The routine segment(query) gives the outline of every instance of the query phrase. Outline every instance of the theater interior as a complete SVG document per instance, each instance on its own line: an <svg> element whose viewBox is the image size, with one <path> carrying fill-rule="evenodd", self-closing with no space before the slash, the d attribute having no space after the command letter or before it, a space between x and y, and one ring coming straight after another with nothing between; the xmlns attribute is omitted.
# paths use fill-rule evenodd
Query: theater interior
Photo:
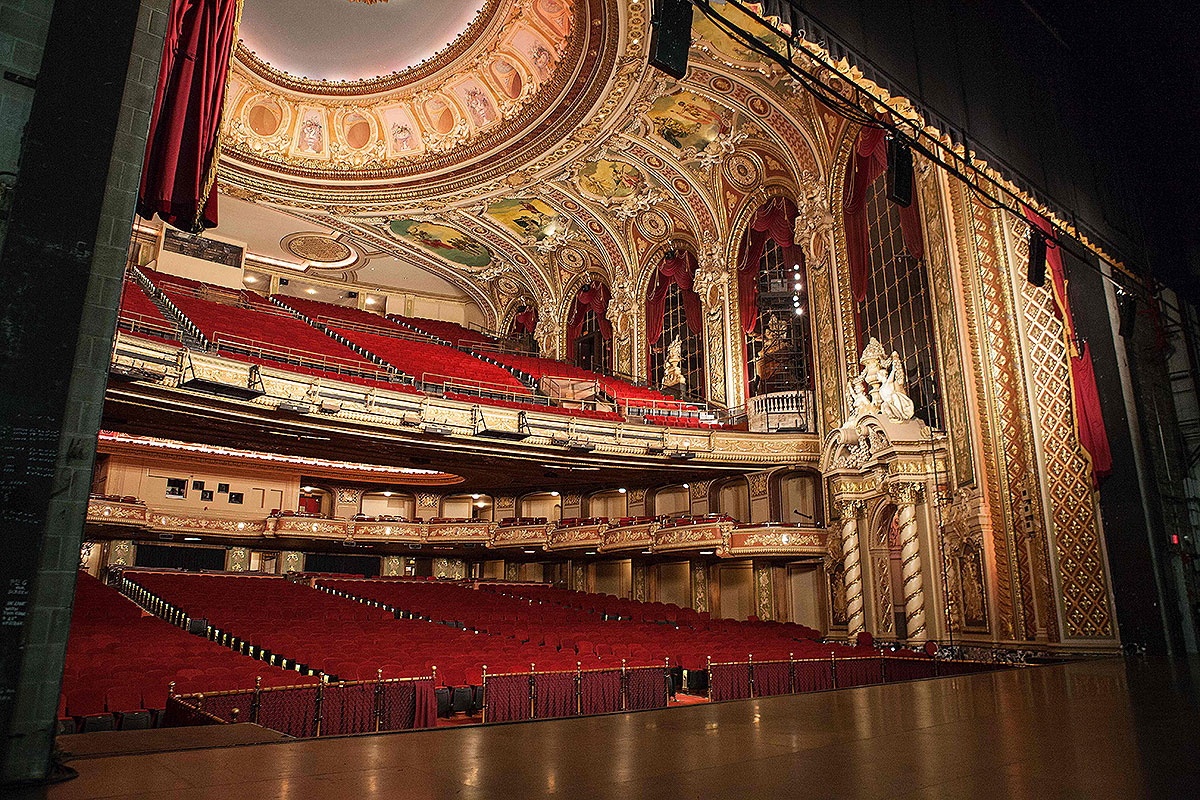
<svg viewBox="0 0 1200 800"><path fill-rule="evenodd" d="M6 781L79 774L35 797L197 797L243 789L250 796L362 796L654 794L657 747L699 747L672 764L681 796L789 796L799 765L843 775L816 782L833 796L890 796L931 783L872 761L921 741L923 716L990 731L993 697L1011 697L1014 721L1061 726L1057 738L1114 725L1100 699L1134 690L1119 657L1195 653L1197 451L1195 306L1144 271L1124 239L1011 166L1004 149L979 140L807 17L800 4L626 0L144 0L112 15L115 81L105 138L88 157L113 164L78 190L100 244L62 318L27 322L49 349L64 335L54 392L28 396L75 439L45 451L59 482L28 493L55 531L31 522L28 552L9 565L10 638L5 640ZM939 740L964 760L955 781L995 768L1003 780L939 784L950 796L1019 795L1055 760L1045 739L1009 758L965 748L962 731ZM37 207L22 207L19 182L4 252L27 248ZM1134 795L1162 779L1144 760L1142 772L1100 773ZM451 767L401 779L393 772L447 750L461 754ZM358 765L341 777L302 772L324 757ZM37 148L38 100L55 75L44 65L26 137ZM226 758L239 765L237 783L207 777ZM1020 704L1078 710L1079 726ZM496 777L520 751L530 757L507 785ZM866 753L875 728L897 738ZM1088 778L1082 764L1064 780L1078 791Z"/></svg>

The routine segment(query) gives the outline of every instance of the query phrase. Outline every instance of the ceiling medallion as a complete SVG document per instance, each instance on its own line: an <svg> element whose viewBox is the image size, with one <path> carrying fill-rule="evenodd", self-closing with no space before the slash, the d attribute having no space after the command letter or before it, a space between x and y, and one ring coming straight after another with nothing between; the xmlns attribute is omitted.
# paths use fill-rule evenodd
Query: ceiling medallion
<svg viewBox="0 0 1200 800"><path fill-rule="evenodd" d="M287 251L304 260L318 265L341 264L353 259L355 254L349 246L333 238L317 234L300 234L286 239L283 246Z"/></svg>

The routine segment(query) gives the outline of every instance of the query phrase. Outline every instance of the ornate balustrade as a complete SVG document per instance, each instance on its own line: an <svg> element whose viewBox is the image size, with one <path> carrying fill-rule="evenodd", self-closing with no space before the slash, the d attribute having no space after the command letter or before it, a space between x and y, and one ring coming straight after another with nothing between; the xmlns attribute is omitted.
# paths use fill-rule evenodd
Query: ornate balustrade
<svg viewBox="0 0 1200 800"><path fill-rule="evenodd" d="M360 426L363 434L404 431L417 434L431 429L442 435L467 439L509 438L518 432L527 446L572 449L586 448L595 455L691 458L696 463L738 464L751 468L789 463L817 465L822 445L816 434L763 434L727 429L697 430L665 428L632 422L571 416L538 410L536 406L518 410L419 393L401 384L369 387L329 377L312 377L267 364L251 365L212 353L197 353L166 342L149 340L120 331L112 357L114 369L129 369L151 363L164 374L149 382L160 389L184 392L196 406L205 405L216 391L225 403L240 403L248 411L269 414L276 411L334 418ZM122 391L135 393L139 381L126 382ZM487 424L481 425L480 408Z"/></svg>
<svg viewBox="0 0 1200 800"><path fill-rule="evenodd" d="M606 521L589 520L585 524L557 526L552 523L501 526L494 522L476 521L416 522L405 521L328 519L303 516L276 516L235 519L210 515L158 511L136 502L94 497L89 502L87 520L93 529L110 533L120 528L120 536L135 538L131 531L159 534L201 535L210 538L234 540L260 539L266 542L277 539L337 540L367 543L430 544L477 543L493 549L539 548L550 552L586 549L607 553L631 551L678 552L710 548L719 556L772 555L823 555L828 532L823 528L772 524L742 526L724 519L703 519L663 528L659 520L612 526Z"/></svg>

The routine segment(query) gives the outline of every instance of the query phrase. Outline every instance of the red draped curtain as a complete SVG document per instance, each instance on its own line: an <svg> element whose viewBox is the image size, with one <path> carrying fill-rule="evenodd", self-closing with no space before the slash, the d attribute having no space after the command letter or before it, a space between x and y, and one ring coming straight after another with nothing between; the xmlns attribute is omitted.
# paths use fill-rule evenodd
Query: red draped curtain
<svg viewBox="0 0 1200 800"><path fill-rule="evenodd" d="M513 325L514 332L518 334L528 333L532 334L535 331L538 319L538 312L536 306L532 305L527 305L517 312L514 318Z"/></svg>
<svg viewBox="0 0 1200 800"><path fill-rule="evenodd" d="M760 207L751 220L742 242L741 254L737 275L740 319L743 331L748 334L754 330L758 315L757 299L761 257L767 242L772 239L782 249L789 264L804 265L803 249L793 241L793 229L796 212L794 204L786 198L776 197Z"/></svg>
<svg viewBox="0 0 1200 800"><path fill-rule="evenodd" d="M1094 483L1112 473L1112 458L1103 419L1089 346L1076 338L1067 292L1067 281L1059 248L1052 245L1047 248L1046 262L1052 278L1055 309L1068 337L1074 408L1080 441L1091 457ZM1026 218L1049 239L1053 239L1051 226L1045 218L1026 207Z"/></svg>
<svg viewBox="0 0 1200 800"><path fill-rule="evenodd" d="M867 210L867 200L871 183L887 170L886 133L882 128L865 127L860 130L853 149L846 174L843 203L843 212L847 243L847 255L853 296L856 303L861 302L866 294L870 264ZM910 205L899 209L902 235L905 247L912 258L921 259L924 254L918 203L915 197Z"/></svg>
<svg viewBox="0 0 1200 800"><path fill-rule="evenodd" d="M647 335L650 345L657 343L663 334L666 298L672 284L679 286L688 329L697 335L701 332L702 316L700 299L693 286L693 279L697 261L691 252L681 249L667 254L652 278L646 302Z"/></svg>
<svg viewBox="0 0 1200 800"><path fill-rule="evenodd" d="M589 311L595 314L598 329L605 339L612 339L611 322L607 319L606 312L611 295L608 287L599 279L581 287L575 298L568 320L567 345L567 361L574 361L576 342L582 331Z"/></svg>
<svg viewBox="0 0 1200 800"><path fill-rule="evenodd" d="M217 226L217 199L213 187L219 153L221 116L230 64L243 0L172 0L155 100L152 112L136 212L145 219L152 219L156 213L169 224L194 232Z"/></svg>

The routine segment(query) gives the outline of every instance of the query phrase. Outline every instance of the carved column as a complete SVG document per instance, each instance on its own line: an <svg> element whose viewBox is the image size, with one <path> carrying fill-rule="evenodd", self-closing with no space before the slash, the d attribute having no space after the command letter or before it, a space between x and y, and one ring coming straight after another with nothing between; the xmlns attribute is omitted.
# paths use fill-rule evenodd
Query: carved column
<svg viewBox="0 0 1200 800"><path fill-rule="evenodd" d="M387 555L382 558L381 569L381 575L388 577L394 577L404 575L401 557L397 555Z"/></svg>
<svg viewBox="0 0 1200 800"><path fill-rule="evenodd" d="M756 613L760 620L770 621L775 618L774 610L775 602L774 577L771 562L755 560L753 564L753 573L756 603Z"/></svg>
<svg viewBox="0 0 1200 800"><path fill-rule="evenodd" d="M865 629L865 621L862 578L860 559L858 520L859 514L864 510L864 503L859 500L845 500L838 503L838 510L842 523L842 551L848 634L852 638Z"/></svg>
<svg viewBox="0 0 1200 800"><path fill-rule="evenodd" d="M703 560L692 560L690 564L692 604L694 610L701 613L709 611L708 566Z"/></svg>
<svg viewBox="0 0 1200 800"><path fill-rule="evenodd" d="M697 269L693 281L695 290L700 297L703 313L703 337L705 345L705 375L707 382L707 398L715 404L725 406L730 404L730 393L727 388L730 380L727 338L730 276L729 267L722 255L722 246L711 233L705 232L699 254Z"/></svg>
<svg viewBox="0 0 1200 800"><path fill-rule="evenodd" d="M613 368L617 374L632 377L635 369L634 360L635 349L633 339L637 307L633 277L622 271L618 271L610 285L611 297L605 314L612 326L613 334Z"/></svg>
<svg viewBox="0 0 1200 800"><path fill-rule="evenodd" d="M631 585L632 600L640 602L647 602L649 598L648 585L648 568L646 562L634 559L631 565Z"/></svg>
<svg viewBox="0 0 1200 800"><path fill-rule="evenodd" d="M915 483L904 483L893 487L893 496L897 505L897 517L898 535L901 552L901 567L906 619L907 640L911 641L927 639L922 568L916 518L916 506L922 499L923 485Z"/></svg>

